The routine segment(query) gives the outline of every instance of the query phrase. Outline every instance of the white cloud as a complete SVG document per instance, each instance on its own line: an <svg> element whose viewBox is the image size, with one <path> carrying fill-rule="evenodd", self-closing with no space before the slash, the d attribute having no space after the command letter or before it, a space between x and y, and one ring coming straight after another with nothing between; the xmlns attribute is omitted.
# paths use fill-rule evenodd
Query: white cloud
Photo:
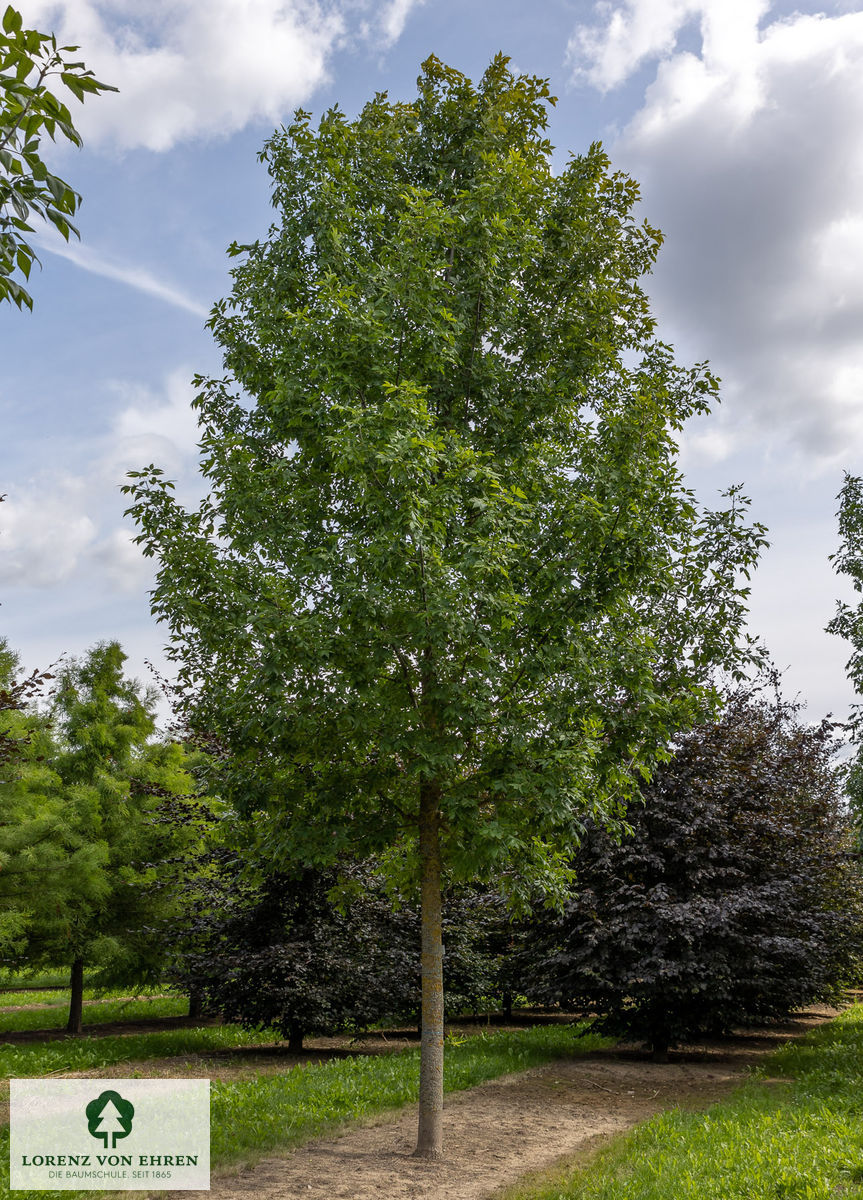
<svg viewBox="0 0 863 1200"><path fill-rule="evenodd" d="M378 25L384 37L386 47L393 44L400 38L412 9L418 5L423 0L391 0L388 4L384 5L378 17Z"/></svg>
<svg viewBox="0 0 863 1200"><path fill-rule="evenodd" d="M155 568L132 542L134 532L122 516L127 501L119 491L128 471L156 462L171 477L179 477L183 491L194 485L199 434L192 401L191 371L181 368L171 373L158 393L120 380L106 385L120 405L107 433L95 447L90 460L78 465L78 471L58 475L46 472L19 486L10 486L0 514L0 583L8 587L49 588L87 574L98 592L125 592L146 588Z"/></svg>
<svg viewBox="0 0 863 1200"><path fill-rule="evenodd" d="M704 46L703 59L714 67L739 73L746 69L760 21L771 7L770 0L626 0L620 8L601 0L594 7L599 19L594 26L580 26L568 43L568 56L579 78L603 90L618 86L648 59L669 57L676 48L679 36L690 21L699 19Z"/></svg>
<svg viewBox="0 0 863 1200"><path fill-rule="evenodd" d="M735 440L732 434L714 422L711 428L702 432L697 432L697 426L686 430L679 438L681 465L687 469L696 465L710 465L725 461L730 458L736 448Z"/></svg>
<svg viewBox="0 0 863 1200"><path fill-rule="evenodd" d="M84 479L67 476L36 479L25 489L10 489L2 508L2 529L0 533L0 583L7 587L51 587L68 579L95 540L97 531L95 523L86 512L86 487Z"/></svg>
<svg viewBox="0 0 863 1200"><path fill-rule="evenodd" d="M169 475L181 472L196 455L200 433L197 422L197 415L190 405L194 395L190 383L191 371L180 367L166 378L162 393L155 395L147 388L125 382L112 382L111 389L123 405L113 422L108 449L103 459L111 471L118 474L131 469L137 469L152 461L158 462Z"/></svg>
<svg viewBox="0 0 863 1200"><path fill-rule="evenodd" d="M86 271L118 281L134 289L153 296L173 306L203 317L208 316L207 308L172 285L157 278L144 268L113 259L85 244L64 241L60 235L47 231L37 235L35 240L39 248L70 261Z"/></svg>
<svg viewBox="0 0 863 1200"><path fill-rule="evenodd" d="M355 36L367 35L386 46L398 39L415 0L391 0L383 6L364 0L208 0L150 0L145 5L135 0L21 0L20 7L28 26L55 31L63 42L79 44L83 59L101 80L119 87L121 92L90 99L76 115L76 124L88 142L163 150L191 137L230 135L258 118L276 123L307 99L326 78L332 52ZM375 14L371 24L362 16L369 9Z"/></svg>
<svg viewBox="0 0 863 1200"><path fill-rule="evenodd" d="M863 11L830 16L793 13L768 20L764 0L629 0L623 5L598 9L602 22L576 32L569 49L579 78L603 89L623 83L652 60L658 64L640 107L612 148L612 159L641 182L646 216L667 235L651 289L663 336L674 339L685 357L708 357L724 381L724 436L733 425L735 438L773 453L792 442L795 454L826 467L863 454L863 161ZM701 33L700 51L693 50L692 21Z"/></svg>

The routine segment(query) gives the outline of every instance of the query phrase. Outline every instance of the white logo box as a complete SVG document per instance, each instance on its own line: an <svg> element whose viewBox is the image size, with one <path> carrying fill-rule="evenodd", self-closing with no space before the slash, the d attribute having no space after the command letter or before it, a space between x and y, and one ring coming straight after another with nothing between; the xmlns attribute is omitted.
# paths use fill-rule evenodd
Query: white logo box
<svg viewBox="0 0 863 1200"><path fill-rule="evenodd" d="M192 1079L107 1079L10 1079L10 1185L12 1190L210 1190L210 1080Z"/></svg>

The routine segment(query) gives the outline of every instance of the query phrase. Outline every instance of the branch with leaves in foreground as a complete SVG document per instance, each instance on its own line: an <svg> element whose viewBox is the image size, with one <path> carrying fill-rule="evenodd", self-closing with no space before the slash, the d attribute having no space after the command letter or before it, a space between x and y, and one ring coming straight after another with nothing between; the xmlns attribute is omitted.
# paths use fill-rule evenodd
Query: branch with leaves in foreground
<svg viewBox="0 0 863 1200"><path fill-rule="evenodd" d="M84 63L69 58L79 47L58 45L55 36L24 28L21 14L10 5L6 8L0 30L0 298L32 310L33 299L15 276L16 272L28 280L37 255L25 235L36 232L31 220L35 216L52 225L68 241L71 234L80 236L72 221L82 198L68 183L48 170L40 154L40 138L45 133L54 141L58 132L78 147L82 143L67 106L47 88L47 81L54 75L82 103L86 95L119 89L98 81Z"/></svg>

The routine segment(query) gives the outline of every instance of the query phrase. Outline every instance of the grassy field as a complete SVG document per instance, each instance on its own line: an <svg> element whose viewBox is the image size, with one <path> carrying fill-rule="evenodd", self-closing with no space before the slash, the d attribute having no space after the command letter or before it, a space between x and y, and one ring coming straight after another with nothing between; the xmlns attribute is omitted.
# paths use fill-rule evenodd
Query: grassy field
<svg viewBox="0 0 863 1200"><path fill-rule="evenodd" d="M774 1080L768 1086L755 1077L726 1101L702 1113L668 1111L611 1144L604 1152L572 1170L506 1193L511 1200L863 1200L863 1007L855 1006L829 1025L772 1055L759 1073ZM212 1160L214 1168L251 1161L267 1153L288 1149L347 1123L416 1102L419 1050L413 1049L386 1054L348 1057L250 1078L212 1081ZM272 1032L250 1033L232 1025L0 1047L0 1075L23 1077L92 1069L135 1059L137 1074L147 1075L146 1060L256 1045L273 1039ZM445 1089L451 1092L567 1056L579 1056L607 1043L581 1026L549 1025L516 1032L482 1034L451 1040L446 1048ZM8 1130L0 1130L0 1200L8 1194ZM31 1200L42 1200L43 1193L30 1193Z"/></svg>
<svg viewBox="0 0 863 1200"><path fill-rule="evenodd" d="M28 988L49 986L68 990L70 973L68 969L56 969L39 972L25 973L18 973L0 972L0 988L15 987L24 990Z"/></svg>
<svg viewBox="0 0 863 1200"><path fill-rule="evenodd" d="M253 1080L213 1083L212 1088L212 1153L214 1166L253 1159L262 1153L297 1145L347 1122L416 1102L418 1083L419 1049L384 1055L349 1058ZM448 1042L445 1056L444 1089L448 1092L466 1089L500 1076L562 1058L581 1056L609 1041L586 1031L587 1024L578 1027L556 1025L504 1033L480 1034Z"/></svg>
<svg viewBox="0 0 863 1200"><path fill-rule="evenodd" d="M342 1124L415 1102L419 1073L419 1049L391 1054L345 1058L247 1080L211 1082L211 1156L213 1168L239 1162L251 1162L269 1151L284 1150L337 1128ZM479 1034L448 1044L444 1078L444 1089L453 1093L499 1076L570 1056L579 1056L608 1043L581 1027L554 1025L512 1033ZM133 1043L141 1051L148 1045L152 1056L171 1052L155 1039L170 1039L167 1033L124 1038L91 1038L80 1042L16 1048L25 1051L15 1065L5 1057L8 1047L0 1051L0 1073L18 1075L46 1075L56 1057L44 1056L43 1051L79 1050L76 1068L87 1051L109 1042ZM180 1034L217 1034L234 1038L234 1044L253 1043L254 1036L228 1025L202 1030L171 1031ZM0 1198L13 1195L8 1188L8 1128L0 1130ZM53 1196L81 1194L72 1192L29 1192L29 1200L49 1200Z"/></svg>
<svg viewBox="0 0 863 1200"><path fill-rule="evenodd" d="M188 999L180 996L167 997L145 997L121 1000L114 999L102 1000L85 1005L83 1009L83 1026L104 1022L133 1021L185 1015L188 1010ZM68 997L59 1005L53 1003L35 1008L29 1008L11 1012L0 1011L0 1035L16 1031L58 1029L65 1026L68 1016Z"/></svg>
<svg viewBox="0 0 863 1200"><path fill-rule="evenodd" d="M546 1183L519 1188L506 1193L506 1200L863 1200L863 1007L857 1004L832 1023L769 1057L759 1075L794 1077L792 1082L765 1085L754 1078L726 1101L702 1113L667 1112L642 1125L585 1164Z"/></svg>
<svg viewBox="0 0 863 1200"><path fill-rule="evenodd" d="M419 1060L419 1050L338 1059L252 1079L212 1082L212 1163L214 1167L252 1161L270 1151L289 1148L355 1120L397 1108L416 1101ZM580 1056L607 1042L579 1027L553 1025L512 1033L480 1034L448 1043L445 1072L445 1090L458 1091L506 1074L567 1056ZM15 1064L5 1056L10 1048L0 1049L0 1068L5 1075L45 1075L57 1057L45 1057L43 1051L79 1051L75 1064L64 1069L80 1069L82 1057L107 1042L134 1043L139 1052L149 1048L151 1056L171 1052L155 1039L169 1039L169 1033L115 1039L105 1038L14 1048L24 1052ZM221 1035L237 1044L254 1044L254 1037L230 1025L203 1030L170 1031L178 1034ZM0 1198L12 1195L8 1187L8 1128L0 1130ZM50 1200L58 1192L29 1192L30 1200Z"/></svg>
<svg viewBox="0 0 863 1200"><path fill-rule="evenodd" d="M123 1062L215 1052L240 1046L252 1046L277 1040L273 1031L247 1031L234 1024L207 1027L170 1029L138 1034L124 1034L33 1043L0 1044L0 1078L22 1077L37 1077L75 1071L99 1069Z"/></svg>
<svg viewBox="0 0 863 1200"><path fill-rule="evenodd" d="M21 1005L36 1006L42 1008L68 1008L70 997L69 989L65 987L47 990L28 989L22 986L18 991L0 992L0 1016L5 1009ZM163 986L138 988L128 987L121 988L84 988L83 998L85 1002L114 1000L132 997L137 999L170 994L172 989Z"/></svg>

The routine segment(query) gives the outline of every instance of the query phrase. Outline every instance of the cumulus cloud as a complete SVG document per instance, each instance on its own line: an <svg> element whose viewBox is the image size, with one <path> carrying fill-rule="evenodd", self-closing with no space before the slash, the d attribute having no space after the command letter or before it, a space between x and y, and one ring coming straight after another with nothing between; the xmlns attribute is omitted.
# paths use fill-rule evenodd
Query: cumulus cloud
<svg viewBox="0 0 863 1200"><path fill-rule="evenodd" d="M8 587L50 587L69 578L96 538L97 530L95 523L86 513L86 486L83 479L71 476L37 479L24 489L10 489L2 508L2 535L0 539L0 583Z"/></svg>
<svg viewBox="0 0 863 1200"><path fill-rule="evenodd" d="M191 372L183 367L171 373L157 392L120 380L106 385L118 408L107 433L95 447L91 459L79 465L76 472L41 474L20 485L10 487L0 515L0 583L6 587L49 588L85 575L99 579L102 590L121 592L145 589L155 569L133 542L134 532L122 516L126 501L119 491L128 470L139 469L154 461L170 476L180 478L183 491L194 485L199 433L192 405Z"/></svg>
<svg viewBox="0 0 863 1200"><path fill-rule="evenodd" d="M76 123L89 144L105 143L163 151L190 137L230 135L258 118L275 123L308 98L327 77L329 60L335 50L363 36L386 48L399 37L415 0L391 0L383 6L368 0L200 0L151 0L146 5L133 0L21 0L20 6L28 26L55 31L62 42L78 44L85 61L97 77L120 88L120 95L107 94L87 103L76 115Z"/></svg>
<svg viewBox="0 0 863 1200"><path fill-rule="evenodd" d="M673 337L689 356L708 357L722 376L739 440L771 444L790 435L801 454L828 463L863 449L863 354L859 334L863 317L863 91L863 13L769 16L765 0L628 0L623 5L597 7L598 22L576 31L568 47L576 77L601 89L616 87L654 60L657 66L639 109L611 148L612 157L641 181L647 215L667 236L651 289L664 334ZM694 30L700 34L700 51L692 49Z"/></svg>

